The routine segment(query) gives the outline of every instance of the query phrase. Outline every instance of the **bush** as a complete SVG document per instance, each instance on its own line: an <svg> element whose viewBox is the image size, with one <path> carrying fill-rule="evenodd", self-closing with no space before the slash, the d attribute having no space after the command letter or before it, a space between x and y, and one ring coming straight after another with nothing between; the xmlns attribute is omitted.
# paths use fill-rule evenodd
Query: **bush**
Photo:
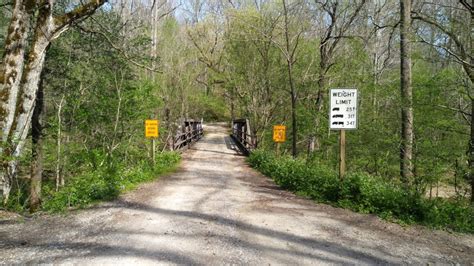
<svg viewBox="0 0 474 266"><path fill-rule="evenodd" d="M120 164L116 164L100 167L94 171L89 171L73 178L59 191L55 193L51 187L44 190L46 196L42 206L44 210L54 212L63 211L68 208L73 207L83 207L100 200L106 200L116 198L120 192L131 189L142 182L153 180L159 175L172 170L176 166L180 159L179 154L172 152L167 152L156 155L156 162L153 166L147 161L141 161L131 168L127 168Z"/></svg>
<svg viewBox="0 0 474 266"><path fill-rule="evenodd" d="M455 231L463 231L473 233L474 231L474 208L467 202L460 201L456 202L447 201L442 199L434 199L436 200L426 201L426 210L424 220L426 224L432 226L436 228L448 228Z"/></svg>
<svg viewBox="0 0 474 266"><path fill-rule="evenodd" d="M383 218L395 219L405 223L411 223L415 222L437 228L451 229L457 231L474 233L474 209L467 201L439 199L430 200L411 190L404 189L398 185L378 177L360 173L348 174L341 183L338 177L337 173L324 165L316 164L307 164L304 160L287 157L276 158L273 154L261 150L257 150L251 154L248 160L251 165L264 174L270 177L281 187L309 197L315 201L330 203L337 206L351 209L359 212L376 214Z"/></svg>

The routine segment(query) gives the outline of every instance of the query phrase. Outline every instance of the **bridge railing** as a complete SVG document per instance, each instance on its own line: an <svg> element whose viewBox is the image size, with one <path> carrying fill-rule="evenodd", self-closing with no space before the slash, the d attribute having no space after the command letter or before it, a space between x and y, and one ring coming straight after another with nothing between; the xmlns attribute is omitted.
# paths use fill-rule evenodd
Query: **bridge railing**
<svg viewBox="0 0 474 266"><path fill-rule="evenodd" d="M173 150L181 150L189 148L191 145L201 139L203 135L202 119L200 120L185 120L178 130L178 131L174 137L171 146Z"/></svg>
<svg viewBox="0 0 474 266"><path fill-rule="evenodd" d="M231 135L236 142L247 156L250 153L257 148L257 140L256 136L252 133L249 121L248 119L237 119L232 121L232 133Z"/></svg>

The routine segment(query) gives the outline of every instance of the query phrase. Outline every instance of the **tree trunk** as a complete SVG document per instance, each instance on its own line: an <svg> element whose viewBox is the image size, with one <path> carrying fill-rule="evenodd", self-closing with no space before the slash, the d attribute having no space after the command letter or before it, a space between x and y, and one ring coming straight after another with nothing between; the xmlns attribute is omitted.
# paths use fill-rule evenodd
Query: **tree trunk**
<svg viewBox="0 0 474 266"><path fill-rule="evenodd" d="M10 24L5 44L6 49L3 58L3 63L0 67L0 120L2 148L0 152L1 163L0 176L4 182L3 197L4 204L8 201L11 185L16 176L18 160L23 148L30 126L37 94L38 86L45 59L45 51L50 42L68 29L70 24L83 17L92 14L99 7L104 4L106 0L92 0L61 16L53 17L54 0L35 1L29 0L15 0ZM34 26L34 35L30 43L28 43L28 34L33 26L29 24L34 14L36 18ZM28 55L25 59L25 50L28 50Z"/></svg>
<svg viewBox="0 0 474 266"><path fill-rule="evenodd" d="M296 95L293 86L291 86L291 106L292 126L292 155L295 159L297 156L297 127L296 108ZM289 69L289 71L291 77L291 72ZM289 82L292 83L292 81Z"/></svg>
<svg viewBox="0 0 474 266"><path fill-rule="evenodd" d="M290 88L291 96L291 106L292 128L292 154L293 158L297 158L297 123L296 110L297 98L293 80L292 65L292 60L291 58L287 60L288 75Z"/></svg>
<svg viewBox="0 0 474 266"><path fill-rule="evenodd" d="M51 19L45 19L44 24L39 22L37 26L31 50L29 51L28 60L22 80L21 89L21 101L19 105L18 114L15 118L15 122L12 127L13 133L12 140L16 142L12 150L10 162L8 163L7 176L8 180L13 180L16 178L18 162L18 158L21 154L23 148L29 131L31 119L33 115L34 107L36 100L39 82L45 59L46 49L50 42L46 35L52 31L53 25ZM39 21L42 19L40 14Z"/></svg>
<svg viewBox="0 0 474 266"><path fill-rule="evenodd" d="M151 11L151 48L150 55L152 62L151 61L152 68L156 68L157 52L158 32L158 1L156 1L153 5L153 7ZM155 82L155 73L149 70L149 74L153 82L154 80Z"/></svg>
<svg viewBox="0 0 474 266"><path fill-rule="evenodd" d="M315 149L315 143L316 139L315 135L311 135L309 139L308 146L308 151L307 154L309 159L310 157L313 153Z"/></svg>
<svg viewBox="0 0 474 266"><path fill-rule="evenodd" d="M56 155L57 159L56 164L56 191L58 191L60 186L64 184L63 177L62 179L61 154L62 127L61 129L62 121L62 119L61 114L65 98L65 96L63 95L58 105L57 117L58 121L57 138L57 148Z"/></svg>
<svg viewBox="0 0 474 266"><path fill-rule="evenodd" d="M3 56L3 63L0 67L0 116L1 140L4 145L0 145L0 164L1 162L0 176L3 182L3 202L7 203L12 184L16 171L16 161L12 161L11 158L14 148L10 140L18 99L25 61L25 53L29 29L30 13L33 5L33 1L26 1L18 0L14 2L14 8L12 13L12 17L5 42L5 53Z"/></svg>
<svg viewBox="0 0 474 266"><path fill-rule="evenodd" d="M108 155L109 157L113 157L113 153L114 151L117 147L115 144L117 140L118 131L118 127L120 122L121 116L122 103L123 99L121 89L123 85L124 75L122 71L120 71L120 75L121 75L120 81L118 81L117 77L117 73L115 73L114 78L116 91L117 93L117 99L118 101L116 111L114 126L111 143L108 150Z"/></svg>
<svg viewBox="0 0 474 266"><path fill-rule="evenodd" d="M10 136L12 127L22 78L25 61L25 51L29 30L29 26L31 7L27 8L31 3L19 0L14 2L15 3L10 24L8 30L8 34L5 43L5 53L3 56L3 64L0 69L1 70L0 77L0 124L2 137L1 140L5 143Z"/></svg>
<svg viewBox="0 0 474 266"><path fill-rule="evenodd" d="M314 143L313 148L310 152L319 151L321 148L321 135L322 135L319 131L320 124L321 122L321 118L324 114L323 110L324 108L324 100L327 90L327 79L326 74L329 67L326 61L327 55L326 57L322 51L320 54L321 57L320 70L318 81L318 84L319 90L318 90L316 106L315 128L316 132L311 137L311 139L314 139Z"/></svg>
<svg viewBox="0 0 474 266"><path fill-rule="evenodd" d="M413 105L411 79L411 51L410 47L411 35L411 0L400 0L400 7L401 18L400 29L400 44L401 66L401 129L400 167L400 174L402 180L408 187L413 176L413 141L414 137L413 126Z"/></svg>
<svg viewBox="0 0 474 266"><path fill-rule="evenodd" d="M471 186L471 203L474 203L474 98L471 98L471 126L470 131L469 154L469 171ZM472 33L469 37L469 44L468 42L471 57L470 60L470 65L466 64L463 64L463 68L464 68L469 77L471 82L471 87L474 83L474 72L471 66L474 65L474 59L472 56L474 53L474 46L472 38ZM471 31L474 26L474 14L471 9L470 26ZM471 7L474 7L474 0L471 0Z"/></svg>
<svg viewBox="0 0 474 266"><path fill-rule="evenodd" d="M37 94L35 107L33 112L32 121L32 157L30 177L30 211L34 212L40 207L41 201L41 190L43 167L43 153L42 144L43 140L42 133L42 128L43 130L41 115L43 111L44 105L44 94L43 79L41 79L38 90Z"/></svg>
<svg viewBox="0 0 474 266"><path fill-rule="evenodd" d="M38 39L30 52L27 65L22 79L21 90L22 92L20 106L13 125L10 132L12 136L8 138L8 143L12 144L5 153L10 156L9 161L6 165L6 184L9 186L7 190L4 189L4 194L10 192L11 184L16 177L18 162L18 158L21 154L30 126L31 118L33 114L34 107L39 80L45 57L45 50L48 43L45 38L41 38L42 40ZM4 201L8 201L8 195L4 196Z"/></svg>
<svg viewBox="0 0 474 266"><path fill-rule="evenodd" d="M470 131L469 152L469 174L471 186L471 203L474 203L474 98L472 98L471 101L471 116Z"/></svg>
<svg viewBox="0 0 474 266"><path fill-rule="evenodd" d="M235 108L234 104L235 98L235 87L233 87L231 88L230 97L230 102L231 120L234 121L235 119Z"/></svg>
<svg viewBox="0 0 474 266"><path fill-rule="evenodd" d="M292 155L295 159L297 156L297 124L296 111L297 97L293 79L293 75L292 70L294 62L295 62L294 57L294 49L292 52L291 46L291 42L289 34L289 26L287 5L285 0L281 3L283 4L284 17L285 29L285 39L286 49L285 53L287 63L288 79L290 88L291 100L291 106L292 128ZM296 38L296 43L298 40Z"/></svg>

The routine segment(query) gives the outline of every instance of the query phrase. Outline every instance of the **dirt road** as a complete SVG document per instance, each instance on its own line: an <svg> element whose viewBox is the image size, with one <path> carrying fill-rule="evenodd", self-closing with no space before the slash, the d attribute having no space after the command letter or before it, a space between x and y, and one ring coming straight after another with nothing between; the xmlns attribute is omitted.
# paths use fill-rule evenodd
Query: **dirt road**
<svg viewBox="0 0 474 266"><path fill-rule="evenodd" d="M20 222L9 219L0 220L0 264L20 263L141 264L171 263L177 264L345 264L455 263L468 264L474 263L474 237L430 230L420 227L403 228L398 225L382 221L374 216L359 214L302 199L279 189L270 181L247 166L223 127L207 125L205 137L183 156L183 161L179 171L155 182L146 184L113 202L105 203L87 210L77 211L65 216L41 216Z"/></svg>

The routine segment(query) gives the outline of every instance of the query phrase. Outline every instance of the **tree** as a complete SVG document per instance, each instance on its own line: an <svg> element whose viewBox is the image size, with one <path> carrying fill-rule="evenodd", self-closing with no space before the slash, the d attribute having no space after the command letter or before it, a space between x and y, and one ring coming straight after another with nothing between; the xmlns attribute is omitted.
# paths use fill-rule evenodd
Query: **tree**
<svg viewBox="0 0 474 266"><path fill-rule="evenodd" d="M400 66L401 96L401 136L400 159L400 174L403 182L408 185L412 178L414 173L413 158L413 143L414 139L413 118L413 100L411 78L412 80L411 65L411 0L400 0L400 56L401 62Z"/></svg>
<svg viewBox="0 0 474 266"><path fill-rule="evenodd" d="M344 5L337 1L325 0L327 1L315 1L317 7L320 7L321 11L320 20L324 26L321 32L321 40L319 46L319 53L320 59L317 83L318 87L316 98L316 110L315 127L318 131L321 122L321 118L325 113L323 109L325 102L325 98L328 91L328 73L335 64L335 59L337 51L340 46L341 40L355 37L349 33L350 29L354 27L355 21L367 0L358 1L353 5L348 3ZM320 149L320 134L310 136L309 153Z"/></svg>
<svg viewBox="0 0 474 266"><path fill-rule="evenodd" d="M427 40L423 36L419 35L421 42L432 46L439 52L447 55L454 59L455 62L461 65L469 81L466 85L467 95L470 100L471 110L467 112L461 109L456 109L463 115L469 114L470 135L468 149L469 178L471 183L471 202L474 202L474 99L472 87L474 83L474 48L472 36L472 30L474 27L474 1L464 0L459 0L455 5L451 0L444 3L439 3L436 1L430 1L424 2L419 9L412 11L412 18L422 22L430 27L431 32L435 34L442 34L433 40ZM442 14L439 16L433 16L429 13ZM466 23L465 18L469 15L469 23Z"/></svg>
<svg viewBox="0 0 474 266"><path fill-rule="evenodd" d="M282 89L282 78L281 71L282 67L279 63L282 56L281 52L274 44L279 32L277 29L281 16L276 9L266 8L262 10L252 9L232 12L229 19L229 26L227 31L226 62L228 66L226 70L229 82L229 91L232 110L233 101L237 98L239 105L243 111L242 115L249 118L254 132L259 140L259 145L265 145L265 131L275 117L278 105L282 104L284 98L287 98L287 92Z"/></svg>
<svg viewBox="0 0 474 266"><path fill-rule="evenodd" d="M285 0L282 0L283 7L284 27L285 44L282 50L285 56L287 64L288 75L288 79L290 90L291 101L292 135L292 153L293 157L297 157L297 134L296 107L297 97L293 74L293 66L296 60L296 52L302 32L303 31L299 31L296 35L297 36L290 39L289 19L288 8Z"/></svg>
<svg viewBox="0 0 474 266"><path fill-rule="evenodd" d="M32 129L31 135L32 141L31 167L30 172L30 211L35 212L39 207L41 203L41 189L43 173L43 125L42 116L44 105L44 78L41 76L36 97L36 101L33 112L31 125Z"/></svg>
<svg viewBox="0 0 474 266"><path fill-rule="evenodd" d="M0 68L0 125L2 146L0 151L1 169L0 175L3 181L3 200L5 204L8 200L12 182L16 178L18 160L23 148L30 126L31 118L35 103L41 74L46 56L45 50L51 42L58 37L74 23L94 13L96 9L104 4L107 0L92 0L87 3L77 6L71 11L58 16L54 14L55 4L54 0L43 0L39 1L27 0L14 0L12 15L5 43L5 50ZM33 35L29 36L32 30Z"/></svg>
<svg viewBox="0 0 474 266"><path fill-rule="evenodd" d="M240 103L245 111L244 115L251 118L254 134L260 133L259 137L263 138L268 127L279 111L290 114L291 126L291 151L293 156L297 157L298 122L297 114L298 89L295 71L300 45L306 30L307 20L303 2L299 1L290 2L283 0L281 2L263 5L257 10L253 7L248 10L234 13L230 37L235 39L229 43L229 53L234 56L229 58L238 78L234 78L235 82L236 93L240 98ZM289 113L281 107L289 95ZM287 116L277 118L279 123L285 122ZM262 139L258 142L262 144L266 141Z"/></svg>

